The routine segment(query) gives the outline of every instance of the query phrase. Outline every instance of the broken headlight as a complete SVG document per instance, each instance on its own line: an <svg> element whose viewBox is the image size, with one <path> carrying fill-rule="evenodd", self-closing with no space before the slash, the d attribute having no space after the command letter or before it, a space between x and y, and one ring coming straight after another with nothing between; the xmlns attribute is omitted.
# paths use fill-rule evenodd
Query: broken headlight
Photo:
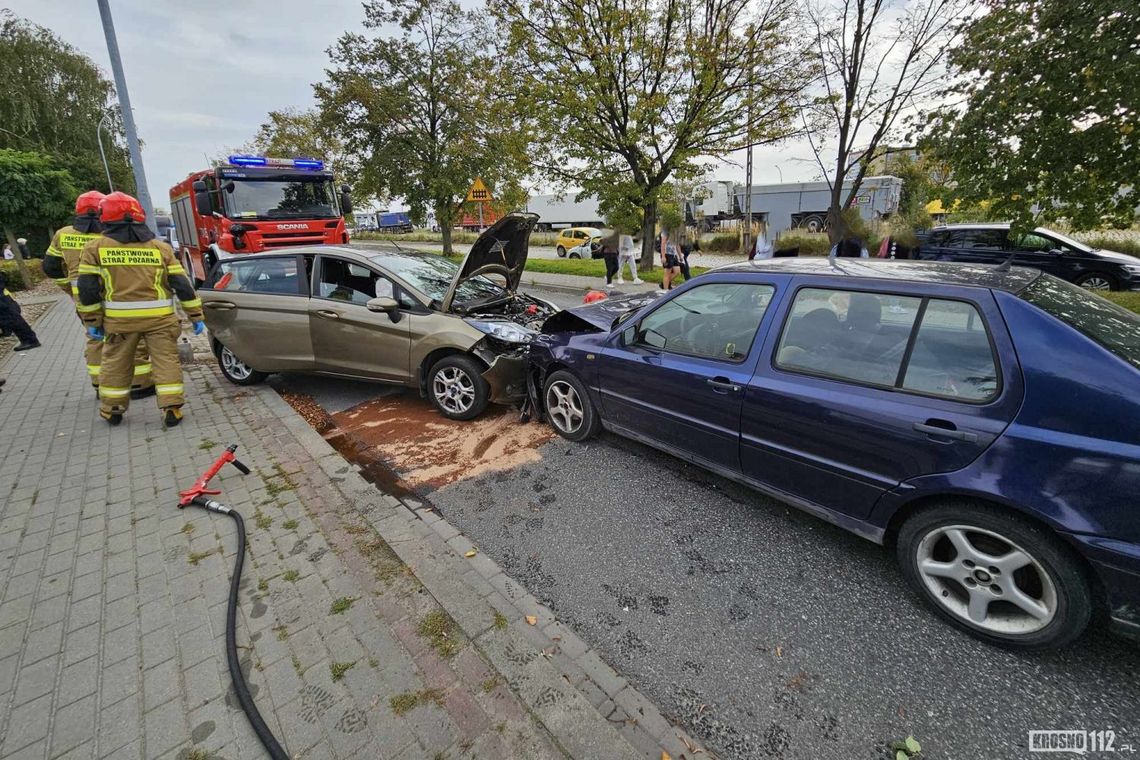
<svg viewBox="0 0 1140 760"><path fill-rule="evenodd" d="M478 330L499 340L509 343L528 343L534 338L534 333L511 321L495 321L467 319L466 322Z"/></svg>

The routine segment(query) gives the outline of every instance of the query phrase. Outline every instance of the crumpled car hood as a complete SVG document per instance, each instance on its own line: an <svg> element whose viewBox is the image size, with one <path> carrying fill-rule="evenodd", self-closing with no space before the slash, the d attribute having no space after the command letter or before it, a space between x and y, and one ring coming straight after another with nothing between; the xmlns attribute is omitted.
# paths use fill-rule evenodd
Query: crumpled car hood
<svg viewBox="0 0 1140 760"><path fill-rule="evenodd" d="M557 313L548 319L542 327L542 332L548 334L566 331L578 332L589 331L609 332L618 318L629 312L638 310L653 303L665 293L659 291L627 295L620 295Z"/></svg>

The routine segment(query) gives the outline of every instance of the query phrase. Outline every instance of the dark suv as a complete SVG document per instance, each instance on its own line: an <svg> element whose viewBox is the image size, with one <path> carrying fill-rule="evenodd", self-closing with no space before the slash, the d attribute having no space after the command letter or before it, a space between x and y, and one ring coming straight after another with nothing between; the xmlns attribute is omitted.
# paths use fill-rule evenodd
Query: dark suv
<svg viewBox="0 0 1140 760"><path fill-rule="evenodd" d="M1050 230L1041 228L1019 235L1010 234L1010 224L963 224L935 227L922 239L917 259L985 264L1000 264L1013 256L1012 264L1036 268L1091 290L1140 290L1140 258L1107 250L1095 249Z"/></svg>

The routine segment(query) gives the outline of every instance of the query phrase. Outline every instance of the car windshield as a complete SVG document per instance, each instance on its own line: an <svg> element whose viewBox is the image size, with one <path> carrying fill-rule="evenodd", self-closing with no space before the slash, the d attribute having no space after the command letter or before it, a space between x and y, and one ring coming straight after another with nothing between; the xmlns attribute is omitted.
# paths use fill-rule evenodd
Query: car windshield
<svg viewBox="0 0 1140 760"><path fill-rule="evenodd" d="M437 305L443 300L451 283L459 269L459 265L445 257L431 254L416 255L410 254L389 253L372 257L372 261L399 277L426 296ZM507 292L502 286L483 276L465 279L456 290L455 304L498 299L506 296Z"/></svg>
<svg viewBox="0 0 1140 760"><path fill-rule="evenodd" d="M1135 313L1093 294L1082 288L1048 275L1042 275L1019 294L1022 298L1068 324L1136 367L1140 369L1140 317Z"/></svg>
<svg viewBox="0 0 1140 760"><path fill-rule="evenodd" d="M225 179L222 184L227 216L232 219L317 219L338 217L333 182L326 177L298 180L276 179Z"/></svg>

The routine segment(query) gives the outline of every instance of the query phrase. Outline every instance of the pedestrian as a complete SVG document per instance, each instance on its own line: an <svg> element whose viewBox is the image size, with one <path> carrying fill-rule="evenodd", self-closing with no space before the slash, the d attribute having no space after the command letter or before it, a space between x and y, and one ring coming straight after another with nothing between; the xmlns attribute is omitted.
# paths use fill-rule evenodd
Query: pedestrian
<svg viewBox="0 0 1140 760"><path fill-rule="evenodd" d="M100 191L90 191L80 195L76 200L75 217L72 224L62 228L55 233L48 247L43 263L44 273L72 298L76 306L76 313L82 329L83 317L79 310L78 273L82 249L90 242L101 237L102 225L99 219L99 205L105 196ZM150 361L145 345L140 341L135 357L131 387L131 398L138 399L155 394ZM97 393L101 366L103 340L87 336L84 352L86 371L92 385Z"/></svg>
<svg viewBox="0 0 1140 760"><path fill-rule="evenodd" d="M17 238L17 248L21 257L25 260L29 260L31 256L27 243L27 239L24 237Z"/></svg>
<svg viewBox="0 0 1140 760"><path fill-rule="evenodd" d="M606 278L606 289L612 289L614 277L619 273L618 259L620 242L620 236L619 231L615 230L600 241L601 250L605 264Z"/></svg>
<svg viewBox="0 0 1140 760"><path fill-rule="evenodd" d="M175 296L192 322L195 336L205 332L201 303L186 272L167 243L157 239L145 223L145 214L136 198L114 191L100 202L100 219L103 226L102 236L87 243L82 252L78 272L79 307L90 338L104 339L99 384L100 416L110 424L118 426L129 406L133 359L139 342L145 343L151 357L158 406L162 413L165 427L177 426L183 418L184 388L177 343L182 329L174 305Z"/></svg>
<svg viewBox="0 0 1140 760"><path fill-rule="evenodd" d="M689 261L689 257L694 252L700 254L699 238L693 237L687 232L683 237L680 246L680 272L686 282L691 278L691 273Z"/></svg>
<svg viewBox="0 0 1140 760"><path fill-rule="evenodd" d="M9 261L15 259L15 256L11 248L9 243L4 243L3 250L3 259Z"/></svg>
<svg viewBox="0 0 1140 760"><path fill-rule="evenodd" d="M619 284L624 284L623 273L626 266L628 266L633 284L639 284L643 281L638 277L637 268L637 243L631 235L622 233L619 239L619 248L617 282Z"/></svg>
<svg viewBox="0 0 1140 760"><path fill-rule="evenodd" d="M749 260L774 258L774 246L768 239L767 235L768 231L767 226L764 222L760 222L757 226L754 245L749 254Z"/></svg>
<svg viewBox="0 0 1140 760"><path fill-rule="evenodd" d="M35 333L23 317L20 306L11 295L6 286L7 282L5 273L0 270L0 337L14 335L19 341L18 345L14 347L13 351L23 351L40 347L41 345Z"/></svg>
<svg viewBox="0 0 1140 760"><path fill-rule="evenodd" d="M676 244L666 231L662 231L660 238L660 252L663 270L663 278L660 287L665 290L672 290L674 279L680 274L680 253Z"/></svg>

